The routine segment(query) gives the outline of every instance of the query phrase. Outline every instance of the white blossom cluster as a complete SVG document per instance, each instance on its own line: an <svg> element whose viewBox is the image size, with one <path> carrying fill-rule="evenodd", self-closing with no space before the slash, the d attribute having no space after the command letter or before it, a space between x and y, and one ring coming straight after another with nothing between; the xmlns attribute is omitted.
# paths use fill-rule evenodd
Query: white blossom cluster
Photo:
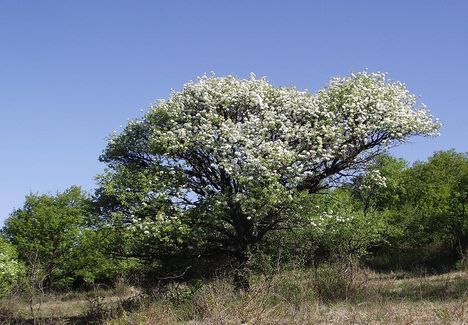
<svg viewBox="0 0 468 325"><path fill-rule="evenodd" d="M180 243L182 240L181 236L188 231L187 226L183 224L179 217L175 215L169 216L161 211L160 211L153 220L139 218L132 216L131 221L131 225L129 225L128 229L135 234L146 237L157 238L163 242L172 243L175 240L170 235L176 236L175 241Z"/></svg>
<svg viewBox="0 0 468 325"><path fill-rule="evenodd" d="M6 254L2 252L0 252L0 278L6 276L14 274L16 272L18 264L17 261L13 260Z"/></svg>
<svg viewBox="0 0 468 325"><path fill-rule="evenodd" d="M316 215L311 215L310 225L314 227L321 228L325 227L331 224L343 223L347 223L354 219L354 215L348 211L348 214L345 210L340 213L331 209L324 211L320 212ZM345 213L346 215L342 214Z"/></svg>
<svg viewBox="0 0 468 325"><path fill-rule="evenodd" d="M273 86L264 78L239 79L231 76L225 77L202 76L198 81L186 84L180 92L174 92L169 100L156 103L139 123L147 123L151 129L149 143L152 148L162 148L174 156L173 164L180 170L190 163L181 159L185 153L194 152L205 159L204 172L216 174L226 173L229 177L239 180L240 184L248 184L263 179L283 180L286 185L292 188L308 177L312 177L334 163L348 159L358 162L360 157L406 140L413 135L436 135L440 123L429 114L424 105L416 106L416 97L407 90L403 83L387 81L385 74L362 72L349 77L332 79L328 86L314 94L291 88Z"/></svg>
<svg viewBox="0 0 468 325"><path fill-rule="evenodd" d="M19 263L14 259L6 252L0 252L0 298L4 294L9 290L9 284L13 283L19 276L21 271L21 267Z"/></svg>
<svg viewBox="0 0 468 325"><path fill-rule="evenodd" d="M387 185L385 176L381 175L380 171L376 169L370 169L362 178L361 182L359 185L359 189L362 191L369 191L373 189L374 188L379 188L386 187Z"/></svg>

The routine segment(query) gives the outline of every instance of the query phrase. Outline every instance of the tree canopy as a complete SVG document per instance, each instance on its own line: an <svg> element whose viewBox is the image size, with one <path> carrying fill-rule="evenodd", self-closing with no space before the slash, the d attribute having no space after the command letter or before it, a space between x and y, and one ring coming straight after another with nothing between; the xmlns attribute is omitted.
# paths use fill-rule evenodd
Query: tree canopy
<svg viewBox="0 0 468 325"><path fill-rule="evenodd" d="M194 237L219 249L223 249L242 260L250 246L260 241L269 231L283 227L294 220L295 201L306 193L315 193L322 189L336 185L340 180L363 170L371 158L415 135L431 136L437 134L439 124L406 88L404 84L387 80L384 74L363 72L344 78L333 78L328 85L314 94L289 87L275 87L265 79L204 76L185 85L181 91L173 93L168 100L155 103L143 118L130 121L124 130L111 136L101 159L109 165L108 173L101 177L101 189L97 192L109 205L101 212L108 223L113 220L156 243L162 253L162 244L175 243L174 247L182 247Z"/></svg>

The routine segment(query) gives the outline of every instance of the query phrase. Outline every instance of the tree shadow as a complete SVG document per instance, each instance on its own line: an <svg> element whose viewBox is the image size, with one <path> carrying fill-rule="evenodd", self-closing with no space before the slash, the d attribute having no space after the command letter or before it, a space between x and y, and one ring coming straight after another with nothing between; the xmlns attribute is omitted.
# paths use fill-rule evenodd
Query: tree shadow
<svg viewBox="0 0 468 325"><path fill-rule="evenodd" d="M425 277L397 280L393 281L392 285L379 288L379 293L384 299L395 300L401 300L420 301L424 300L431 301L439 301L458 300L464 298L468 298L468 277L461 275L463 276L451 277Z"/></svg>
<svg viewBox="0 0 468 325"><path fill-rule="evenodd" d="M86 312L81 315L71 316L56 316L38 317L35 322L32 318L12 313L8 313L0 311L0 325L27 325L31 324L52 325L62 325L67 324L72 325L99 324L103 324L105 320L119 317L123 314L132 312L140 308L144 301L139 297L131 297L120 301L111 303L99 302L90 305Z"/></svg>

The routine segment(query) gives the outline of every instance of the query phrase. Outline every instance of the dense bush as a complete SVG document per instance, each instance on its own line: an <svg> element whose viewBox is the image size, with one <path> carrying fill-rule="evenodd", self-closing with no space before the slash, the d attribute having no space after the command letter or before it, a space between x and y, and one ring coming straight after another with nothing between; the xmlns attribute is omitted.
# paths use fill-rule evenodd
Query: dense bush
<svg viewBox="0 0 468 325"><path fill-rule="evenodd" d="M90 225L92 212L90 199L79 187L72 187L61 193L54 195L28 195L22 208L15 210L6 221L2 231L4 236L17 251L19 260L26 265L29 280L44 289L63 289L85 287L95 282L103 281L112 282L118 276L124 273L129 261L119 262L103 254L103 247L106 239Z"/></svg>
<svg viewBox="0 0 468 325"><path fill-rule="evenodd" d="M468 155L464 153L457 153L453 151L445 151L436 153L425 162L417 162L413 166L398 172L395 178L396 184L388 189L384 188L375 196L377 209L386 214L389 225L386 236L386 241L381 244L380 249L374 251L370 260L373 265L384 268L403 268L426 267L438 270L453 267L456 261L465 257L468 241L468 221L466 208L468 201L468 188L467 184L468 166ZM381 196L390 198L386 200L380 200Z"/></svg>
<svg viewBox="0 0 468 325"><path fill-rule="evenodd" d="M355 200L350 185L340 188L324 192L318 195L306 197L301 205L299 221L294 227L271 233L267 238L264 244L260 246L254 260L254 266L266 268L267 263L273 268L277 263L310 266L317 265L325 261L338 260L356 261L368 254L372 248L381 244L385 237L387 229L387 220L385 215L375 212L364 213L360 202Z"/></svg>

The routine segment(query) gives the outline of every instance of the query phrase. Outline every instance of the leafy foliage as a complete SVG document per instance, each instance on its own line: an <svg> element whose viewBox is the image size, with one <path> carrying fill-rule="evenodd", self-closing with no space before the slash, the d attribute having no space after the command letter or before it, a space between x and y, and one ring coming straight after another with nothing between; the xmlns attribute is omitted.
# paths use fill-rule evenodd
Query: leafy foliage
<svg viewBox="0 0 468 325"><path fill-rule="evenodd" d="M90 198L78 187L72 187L56 195L38 195L32 194L27 196L23 207L14 211L6 221L3 230L5 236L17 250L19 259L23 261L30 271L40 272L44 280L44 284L56 288L67 287L71 285L79 285L84 282L91 282L98 278L104 278L112 275L110 271L112 262L101 253L99 241L96 242L97 236L93 229L88 227L91 213L90 206Z"/></svg>
<svg viewBox="0 0 468 325"><path fill-rule="evenodd" d="M389 165L383 169L395 171L390 175L393 183L391 187L382 189L373 199L376 205L381 211L385 211L388 216L390 225L387 244L383 246L384 252L383 256L390 258L391 262L383 260L383 264L393 264L393 267L412 267L419 264L425 264L437 268L452 263L464 255L467 248L467 236L468 232L466 211L467 195L466 177L468 169L468 157L466 153L457 153L452 150L435 153L427 162L418 162L408 169L390 168L397 161L386 158Z"/></svg>

